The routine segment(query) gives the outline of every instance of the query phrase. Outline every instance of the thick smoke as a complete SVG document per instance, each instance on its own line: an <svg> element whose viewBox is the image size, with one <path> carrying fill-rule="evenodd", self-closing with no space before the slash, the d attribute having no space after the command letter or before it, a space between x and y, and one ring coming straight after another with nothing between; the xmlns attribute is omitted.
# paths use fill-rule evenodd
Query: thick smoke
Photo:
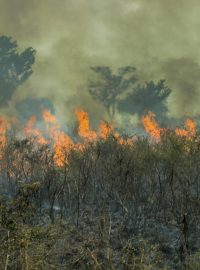
<svg viewBox="0 0 200 270"><path fill-rule="evenodd" d="M199 49L199 40L200 6L198 0L169 0L165 1L157 0L64 0L57 1L53 0L44 1L38 0L19 0L15 1L9 0L0 0L1 7L0 12L0 34L11 36L17 40L21 50L31 46L37 50L36 61L34 68L34 73L29 80L17 90L10 103L10 109L16 103L28 98L49 98L53 103L59 116L64 122L68 122L75 107L79 105L93 114L93 119L106 118L105 110L94 102L89 95L87 89L87 81L93 75L88 67L98 65L104 65L116 68L122 66L131 65L136 67L141 81L165 79L173 91L169 100L169 115L175 117L181 117L187 113L194 117L199 114L198 102L199 86L199 66L200 62ZM119 121L123 121L123 116L118 116Z"/></svg>
<svg viewBox="0 0 200 270"><path fill-rule="evenodd" d="M195 61L189 58L180 58L178 59L170 59L166 61L163 65L163 70L164 70L169 82L173 89L175 89L174 94L171 98L171 107L172 107L171 111L173 110L175 115L182 115L184 116L197 115L200 113L199 104L200 74L200 65Z"/></svg>

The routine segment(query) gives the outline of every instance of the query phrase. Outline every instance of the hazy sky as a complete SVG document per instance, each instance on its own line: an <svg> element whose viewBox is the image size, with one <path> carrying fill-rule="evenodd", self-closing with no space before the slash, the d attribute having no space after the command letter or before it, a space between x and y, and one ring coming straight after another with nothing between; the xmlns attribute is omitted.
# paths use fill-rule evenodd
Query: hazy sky
<svg viewBox="0 0 200 270"><path fill-rule="evenodd" d="M70 112L77 106L82 106L98 118L105 117L104 109L95 104L88 95L86 86L88 78L92 74L88 67L96 65L108 65L114 68L126 65L132 65L136 67L141 80L156 80L164 78L173 91L169 101L169 109L170 115L180 117L186 114L195 116L200 113L199 99L200 91L200 0L0 0L0 33L9 36L18 41L21 50L31 46L37 50L34 72L27 83L17 90L13 100L20 100L30 96L49 97L54 103L59 114L64 118L69 118Z"/></svg>

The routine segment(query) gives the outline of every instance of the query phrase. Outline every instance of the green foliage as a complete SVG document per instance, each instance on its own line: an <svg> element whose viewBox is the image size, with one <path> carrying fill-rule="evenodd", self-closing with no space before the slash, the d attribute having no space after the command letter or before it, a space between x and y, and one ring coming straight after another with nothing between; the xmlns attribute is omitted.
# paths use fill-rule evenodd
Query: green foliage
<svg viewBox="0 0 200 270"><path fill-rule="evenodd" d="M106 108L108 115L112 118L114 117L115 113L117 100L119 96L125 92L128 88L136 82L137 78L135 74L135 68L130 66L118 68L117 73L118 74L113 74L112 70L109 67L105 66L96 66L98 67L93 67L91 68L95 73L99 75L99 80L97 81L90 81L89 86L89 92L94 99L96 101L101 104Z"/></svg>
<svg viewBox="0 0 200 270"><path fill-rule="evenodd" d="M138 116L140 117L145 114L149 111L153 111L157 114L158 118L160 118L164 117L167 110L166 100L169 96L171 92L171 89L166 85L165 84L165 80L161 80L157 83L152 82L154 81L147 82L143 85L137 85L137 87L133 88L132 92L127 95L123 100L119 101L118 108L120 112L124 112L132 114L134 113L139 115Z"/></svg>
<svg viewBox="0 0 200 270"><path fill-rule="evenodd" d="M12 41L10 37L4 36L0 36L0 90L1 94L0 103L1 106L6 104L9 100L18 86L25 82L29 77L32 73L32 66L35 60L35 50L30 47L26 49L21 53L16 52L18 46L16 41Z"/></svg>

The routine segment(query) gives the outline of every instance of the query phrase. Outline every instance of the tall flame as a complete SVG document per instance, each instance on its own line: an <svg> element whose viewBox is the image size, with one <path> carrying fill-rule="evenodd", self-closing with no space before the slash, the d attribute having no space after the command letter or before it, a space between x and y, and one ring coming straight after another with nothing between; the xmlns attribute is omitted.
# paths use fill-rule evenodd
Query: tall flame
<svg viewBox="0 0 200 270"><path fill-rule="evenodd" d="M97 135L95 131L90 130L90 124L89 120L88 113L82 110L77 110L76 113L77 118L78 122L78 135L82 138L88 140L95 140L97 139Z"/></svg>
<svg viewBox="0 0 200 270"><path fill-rule="evenodd" d="M50 123L56 125L57 123L57 119L56 118L49 110L45 109L42 111L42 114L43 118L46 123Z"/></svg>
<svg viewBox="0 0 200 270"><path fill-rule="evenodd" d="M114 130L113 126L108 123L104 121L100 121L102 122L99 124L98 132L98 136L103 139L107 139L105 138L109 137L110 134L113 133Z"/></svg>
<svg viewBox="0 0 200 270"><path fill-rule="evenodd" d="M69 136L68 136L63 132L59 132L56 138L54 138L55 140L53 147L54 151L54 160L55 164L59 167L61 167L67 164L68 162L68 158L70 151L74 148L74 144L72 140L71 140Z"/></svg>
<svg viewBox="0 0 200 270"><path fill-rule="evenodd" d="M37 118L35 116L31 116L33 117L30 117L26 124L24 128L24 134L28 137L33 136L35 137L37 142L40 144L46 144L49 142L42 136L42 132L38 129L35 127L37 122Z"/></svg>
<svg viewBox="0 0 200 270"><path fill-rule="evenodd" d="M42 116L44 121L46 125L47 134L54 140L55 140L55 139L58 135L60 131L60 126L57 121L56 116L55 116L48 110L46 109L42 111Z"/></svg>
<svg viewBox="0 0 200 270"><path fill-rule="evenodd" d="M177 128L175 130L176 134L183 137L191 137L196 135L196 123L191 119L187 119L184 126L185 126L185 129Z"/></svg>
<svg viewBox="0 0 200 270"><path fill-rule="evenodd" d="M142 117L142 122L144 126L145 131L153 138L157 140L159 140L161 135L161 133L163 130L164 129L160 128L158 124L155 120L155 114L152 112L148 112L148 114Z"/></svg>
<svg viewBox="0 0 200 270"><path fill-rule="evenodd" d="M56 116L52 115L50 111L48 110L43 110L42 114L43 116L43 120L45 121L46 125L47 131L53 142L53 144L54 156L53 156L55 164L59 167L61 167L67 164L68 162L68 157L69 153L74 146L74 144L70 137L67 135L62 131L61 130L60 126L57 121Z"/></svg>
<svg viewBox="0 0 200 270"><path fill-rule="evenodd" d="M9 125L5 118L1 117L0 118L0 158L2 158L4 146L5 148L7 141L6 135L7 129L9 126Z"/></svg>

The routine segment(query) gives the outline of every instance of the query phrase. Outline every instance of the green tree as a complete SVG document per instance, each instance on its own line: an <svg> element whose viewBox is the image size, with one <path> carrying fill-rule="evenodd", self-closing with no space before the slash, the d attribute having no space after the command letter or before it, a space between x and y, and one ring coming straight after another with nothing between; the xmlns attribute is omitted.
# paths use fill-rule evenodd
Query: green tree
<svg viewBox="0 0 200 270"><path fill-rule="evenodd" d="M128 113L132 114L136 114L140 117L149 111L152 111L158 114L158 118L160 118L164 117L168 109L167 110L166 100L170 94L171 93L171 89L165 84L165 80L161 80L156 83L152 82L154 81L147 82L143 85L138 85L134 88L132 92L127 95L123 100L119 101L118 106L119 111Z"/></svg>
<svg viewBox="0 0 200 270"><path fill-rule="evenodd" d="M95 81L90 81L89 86L89 92L95 101L96 101L104 106L110 118L113 119L114 116L116 111L116 107L117 101L119 96L123 93L132 85L136 82L137 78L135 74L136 69L133 67L129 66L118 68L117 73L118 74L113 74L112 69L106 66L98 66L96 67L92 67L91 69L96 73L99 75L99 80Z"/></svg>
<svg viewBox="0 0 200 270"><path fill-rule="evenodd" d="M4 36L0 36L0 94L1 92L0 101L0 105L6 105L9 100L18 86L25 82L29 77L32 73L32 66L35 60L35 50L30 47L26 49L21 53L18 53L17 50L18 46L16 41L12 41L11 37Z"/></svg>

